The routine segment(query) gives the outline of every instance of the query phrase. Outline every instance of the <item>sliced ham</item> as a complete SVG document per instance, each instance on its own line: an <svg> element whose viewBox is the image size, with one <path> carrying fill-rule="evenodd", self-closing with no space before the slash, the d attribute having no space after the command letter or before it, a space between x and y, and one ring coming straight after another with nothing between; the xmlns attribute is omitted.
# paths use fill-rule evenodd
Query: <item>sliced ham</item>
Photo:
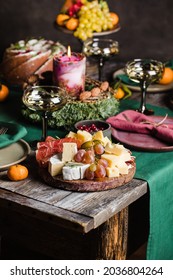
<svg viewBox="0 0 173 280"><path fill-rule="evenodd" d="M81 144L80 140L73 138L67 137L65 138L53 140L51 138L47 138L45 142L39 142L37 145L36 155L36 159L39 164L40 165L46 167L49 159L52 156L58 153L62 153L63 149L63 143L72 142L77 144L78 149L80 148Z"/></svg>

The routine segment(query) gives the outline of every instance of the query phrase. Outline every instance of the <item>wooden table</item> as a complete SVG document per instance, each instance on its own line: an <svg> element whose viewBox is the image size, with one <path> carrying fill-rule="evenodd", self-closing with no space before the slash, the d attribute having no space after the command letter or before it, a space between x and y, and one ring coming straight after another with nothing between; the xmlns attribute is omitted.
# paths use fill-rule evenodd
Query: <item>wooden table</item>
<svg viewBox="0 0 173 280"><path fill-rule="evenodd" d="M11 237L25 247L40 253L45 254L48 258L61 259L126 259L127 249L128 215L128 210L129 206L147 193L147 183L143 181L134 179L129 183L120 187L111 190L98 192L84 193L65 191L53 188L42 182L38 174L37 167L33 152L28 158L26 162L29 169L29 176L26 180L19 182L10 182L7 178L6 171L0 172L0 234L3 242L3 237ZM106 66L105 79L109 79L114 69L119 68L116 63L112 63ZM156 99L156 94L150 94L150 103L157 105L163 104L163 93ZM92 78L96 78L97 73L95 64L88 69L88 74L92 74ZM134 94L132 98L139 99L139 94Z"/></svg>
<svg viewBox="0 0 173 280"><path fill-rule="evenodd" d="M26 161L29 171L29 176L26 180L17 182L9 182L5 171L0 172L0 235L3 236L11 237L22 245L35 251L56 259L125 259L127 250L128 212L128 206L147 192L147 183L142 181L133 179L131 182L121 187L106 191L85 193L65 191L50 187L41 181L39 177L34 155L32 153Z"/></svg>

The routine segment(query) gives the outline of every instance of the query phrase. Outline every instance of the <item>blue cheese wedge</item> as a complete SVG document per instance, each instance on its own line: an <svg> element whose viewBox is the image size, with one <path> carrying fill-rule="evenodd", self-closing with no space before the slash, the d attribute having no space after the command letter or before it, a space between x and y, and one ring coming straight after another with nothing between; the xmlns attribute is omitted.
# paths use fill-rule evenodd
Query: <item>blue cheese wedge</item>
<svg viewBox="0 0 173 280"><path fill-rule="evenodd" d="M49 161L48 166L48 172L52 175L50 176L55 176L60 174L62 173L62 169L65 164L65 162L61 160L61 154L57 154L53 156L52 156Z"/></svg>
<svg viewBox="0 0 173 280"><path fill-rule="evenodd" d="M63 179L66 180L79 180L84 178L85 170L91 165L89 164L85 164L73 162L68 162L70 163L65 164L62 169Z"/></svg>
<svg viewBox="0 0 173 280"><path fill-rule="evenodd" d="M62 160L64 162L69 162L73 160L75 155L76 154L78 150L77 149L77 144L75 143L63 143L63 147Z"/></svg>

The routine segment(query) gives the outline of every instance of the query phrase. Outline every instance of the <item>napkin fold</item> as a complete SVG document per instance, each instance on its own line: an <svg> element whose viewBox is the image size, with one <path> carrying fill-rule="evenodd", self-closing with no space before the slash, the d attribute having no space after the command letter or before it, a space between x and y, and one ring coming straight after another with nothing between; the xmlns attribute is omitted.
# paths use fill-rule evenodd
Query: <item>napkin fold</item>
<svg viewBox="0 0 173 280"><path fill-rule="evenodd" d="M150 134L151 136L159 139L166 143L173 144L173 124L169 124L165 123L165 121L167 116L163 117L163 120L158 123L153 122L153 118L145 115L136 111L130 110L126 110L114 116L108 118L107 121L112 127L118 129L118 130L127 131L135 133L146 134Z"/></svg>
<svg viewBox="0 0 173 280"><path fill-rule="evenodd" d="M19 124L13 123L4 122L0 122L0 127L4 127L8 128L7 132L4 134L0 135L0 148L6 147L7 146L11 144L16 142L22 138L27 134L27 131L25 127Z"/></svg>
<svg viewBox="0 0 173 280"><path fill-rule="evenodd" d="M125 84L133 86L139 86L139 83L133 82L135 81L130 80L126 74L120 74L116 76L115 79L118 79Z"/></svg>

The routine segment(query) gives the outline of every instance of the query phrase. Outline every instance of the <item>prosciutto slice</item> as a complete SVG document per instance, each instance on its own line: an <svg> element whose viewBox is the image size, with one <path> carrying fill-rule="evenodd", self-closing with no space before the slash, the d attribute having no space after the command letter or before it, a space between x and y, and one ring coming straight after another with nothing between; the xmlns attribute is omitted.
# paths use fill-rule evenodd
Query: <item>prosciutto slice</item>
<svg viewBox="0 0 173 280"><path fill-rule="evenodd" d="M79 149L81 145L81 142L77 139L69 137L64 138L60 139L56 139L52 137L48 136L50 137L47 137L45 142L39 142L37 145L36 155L36 159L39 164L39 165L44 166L46 167L49 159L52 156L58 153L62 153L63 149L63 143L71 142L72 143L76 143L78 148Z"/></svg>

